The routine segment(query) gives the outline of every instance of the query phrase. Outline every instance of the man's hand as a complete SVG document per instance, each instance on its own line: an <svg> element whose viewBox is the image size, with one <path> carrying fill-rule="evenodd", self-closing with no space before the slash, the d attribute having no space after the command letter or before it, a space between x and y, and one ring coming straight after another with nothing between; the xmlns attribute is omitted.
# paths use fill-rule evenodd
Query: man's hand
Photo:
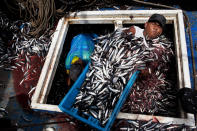
<svg viewBox="0 0 197 131"><path fill-rule="evenodd" d="M131 26L130 28L125 30L125 34L126 32L127 34L131 32L134 36L135 35L136 31L134 27L135 26Z"/></svg>

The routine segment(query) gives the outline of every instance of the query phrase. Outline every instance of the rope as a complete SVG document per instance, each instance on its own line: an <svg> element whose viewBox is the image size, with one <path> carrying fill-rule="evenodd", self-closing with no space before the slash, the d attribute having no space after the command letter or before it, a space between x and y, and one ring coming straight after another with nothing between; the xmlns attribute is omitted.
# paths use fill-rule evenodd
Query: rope
<svg viewBox="0 0 197 131"><path fill-rule="evenodd" d="M27 1L23 0L22 1L21 3L24 5L25 9L25 20L30 21L32 24L32 30L30 31L30 35L37 37L38 37L46 31L46 29L50 27L49 25L53 17L54 18L56 14L56 9L55 5L54 0L25 0ZM20 13L23 10L20 6Z"/></svg>

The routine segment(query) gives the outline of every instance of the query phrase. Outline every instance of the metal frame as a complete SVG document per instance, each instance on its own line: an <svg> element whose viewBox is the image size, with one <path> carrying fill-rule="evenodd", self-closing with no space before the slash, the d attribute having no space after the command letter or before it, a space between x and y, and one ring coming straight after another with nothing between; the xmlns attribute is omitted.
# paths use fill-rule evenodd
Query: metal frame
<svg viewBox="0 0 197 131"><path fill-rule="evenodd" d="M70 13L69 17L60 19L52 40L52 43L50 48L44 65L34 94L32 98L31 108L35 110L39 110L51 112L61 112L57 105L45 104L46 102L56 70L62 50L66 35L68 30L69 24L114 24L115 29L122 26L122 24L141 24L145 23L152 14L157 13L162 14L166 17L167 23L174 24L175 47L178 75L178 82L179 88L187 87L191 88L191 84L190 79L188 57L185 37L185 33L182 10L117 10L112 11L85 11L74 13L76 12ZM196 125L195 124L194 115L187 113L181 113L181 118L163 117L159 116L155 116L161 123L171 122L172 121L177 124L184 124L192 126ZM122 113L120 112L117 118L125 119L140 120L150 120L153 116L147 115Z"/></svg>

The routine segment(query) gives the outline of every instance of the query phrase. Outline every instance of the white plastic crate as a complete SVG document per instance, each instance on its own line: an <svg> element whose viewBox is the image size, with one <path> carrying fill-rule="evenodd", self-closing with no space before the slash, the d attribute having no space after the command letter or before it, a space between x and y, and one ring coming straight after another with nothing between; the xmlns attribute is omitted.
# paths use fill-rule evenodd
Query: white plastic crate
<svg viewBox="0 0 197 131"><path fill-rule="evenodd" d="M165 16L168 24L173 24L174 30L174 39L177 68L178 72L178 76L177 80L179 88L187 87L191 88L189 69L187 50L185 36L185 32L183 18L183 14L181 10L117 10L112 11L84 11L76 13L71 13L69 17L60 19L55 33L53 37L51 46L50 48L38 82L37 87L33 96L31 104L31 108L35 110L45 111L50 112L61 112L57 105L45 104L49 93L59 60L67 33L70 24L114 24L115 29L122 26L124 24L144 24L152 14L156 13L161 14ZM155 116L161 123L165 123L173 121L173 123L182 124L193 126L195 125L194 114L185 113L181 111L181 115L180 118L167 117ZM148 115L138 114L134 114L122 113L120 112L117 118L125 119L140 120L150 120L154 116ZM134 17L131 20L130 16Z"/></svg>

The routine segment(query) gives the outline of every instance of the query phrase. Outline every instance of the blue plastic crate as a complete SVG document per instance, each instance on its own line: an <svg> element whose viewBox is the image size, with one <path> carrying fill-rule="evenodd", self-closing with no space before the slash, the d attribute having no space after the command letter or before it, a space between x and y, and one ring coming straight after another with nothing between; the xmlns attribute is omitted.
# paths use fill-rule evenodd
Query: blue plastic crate
<svg viewBox="0 0 197 131"><path fill-rule="evenodd" d="M134 83L139 73L139 71L136 71L132 76L128 82L117 103L110 117L105 126L106 127L102 127L99 122L100 121L96 119L90 115L84 113L80 114L77 109L73 108L72 105L73 105L83 83L85 79L87 71L88 71L89 65L88 63L87 65L83 71L82 73L69 91L63 99L59 105L60 110L81 121L97 129L102 131L106 131L110 130L111 127L122 106L128 95L130 91L130 90Z"/></svg>

